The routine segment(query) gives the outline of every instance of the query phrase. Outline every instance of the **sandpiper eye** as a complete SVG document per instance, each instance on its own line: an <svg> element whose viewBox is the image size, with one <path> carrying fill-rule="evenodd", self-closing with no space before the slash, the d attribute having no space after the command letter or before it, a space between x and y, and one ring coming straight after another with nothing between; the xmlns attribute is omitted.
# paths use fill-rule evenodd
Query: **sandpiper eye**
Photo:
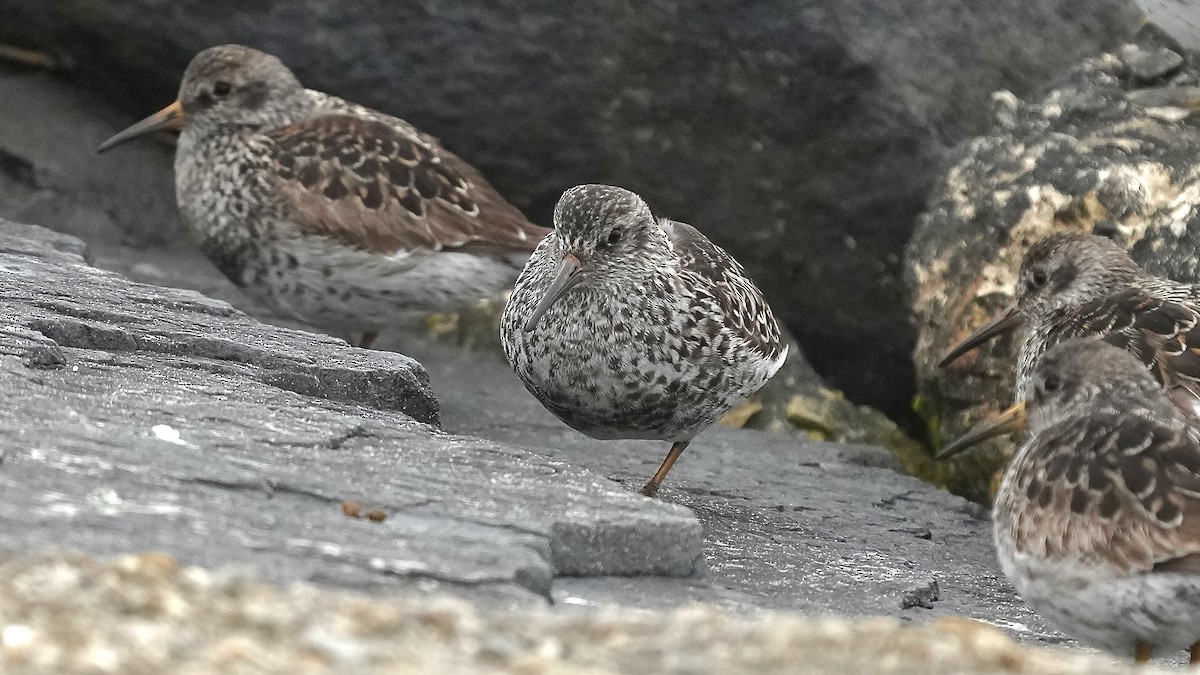
<svg viewBox="0 0 1200 675"><path fill-rule="evenodd" d="M213 93L215 96L222 97L230 93L232 86L228 81L217 81L213 88Z"/></svg>
<svg viewBox="0 0 1200 675"><path fill-rule="evenodd" d="M620 241L622 235L620 230L614 229L609 232L606 242L606 245L610 246L615 244Z"/></svg>
<svg viewBox="0 0 1200 675"><path fill-rule="evenodd" d="M1038 269L1033 272L1031 276L1031 283L1035 288L1039 288L1045 285L1048 280L1048 275L1044 270Z"/></svg>
<svg viewBox="0 0 1200 675"><path fill-rule="evenodd" d="M1058 377L1054 376L1047 376L1042 383L1042 389L1044 393L1053 393L1060 389L1061 383Z"/></svg>

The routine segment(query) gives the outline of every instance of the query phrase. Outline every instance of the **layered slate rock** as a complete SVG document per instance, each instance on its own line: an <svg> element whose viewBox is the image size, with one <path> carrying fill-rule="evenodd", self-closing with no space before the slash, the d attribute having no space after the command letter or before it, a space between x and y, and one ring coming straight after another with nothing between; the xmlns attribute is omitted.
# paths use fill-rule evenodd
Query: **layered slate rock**
<svg viewBox="0 0 1200 675"><path fill-rule="evenodd" d="M39 228L0 223L0 551L24 551L63 547L97 553L158 549L206 566L242 565L276 581L309 580L354 588L428 585L521 599L547 598L554 575L693 575L700 555L701 527L687 509L625 493L597 475L516 448L438 431L438 407L423 367L401 354L350 348L342 340L261 324L226 304L192 292L137 284L85 264L78 241ZM344 500L384 513L383 523L345 516Z"/></svg>
<svg viewBox="0 0 1200 675"><path fill-rule="evenodd" d="M1189 55L1151 37L1079 64L1047 95L1026 102L1003 90L994 96L995 123L989 132L965 144L934 190L907 253L908 278L920 334L914 356L919 376L919 408L938 444L948 441L985 416L991 415L1012 404L1014 359L1022 341L1019 335L997 340L940 371L936 365L948 349L1012 301L1019 262L1030 244L1058 230L1083 230L1112 237L1130 249L1133 258L1151 272L1187 282L1200 282L1200 124L1187 114L1200 100L1200 72ZM992 474L1000 465L1008 443L997 440L991 451L975 453L951 464L929 464L926 475L978 500L987 499Z"/></svg>
<svg viewBox="0 0 1200 675"><path fill-rule="evenodd" d="M553 205L565 187L584 182L612 182L635 190L662 214L694 224L744 263L829 384L896 417L909 414L912 390L911 349L914 333L905 313L901 251L948 147L986 128L987 95L998 87L1032 95L1076 60L1128 39L1142 19L1130 0L1001 0L972 4L930 0L771 0L753 3L599 2L580 9L559 2L407 3L373 0L336 4L321 0L272 0L234 5L203 0L141 0L56 3L0 0L0 40L69 54L79 81L102 92L135 120L171 101L187 61L204 47L238 41L278 54L308 85L402 115L472 163L533 220L547 225ZM155 224L130 224L130 230L151 231Z"/></svg>

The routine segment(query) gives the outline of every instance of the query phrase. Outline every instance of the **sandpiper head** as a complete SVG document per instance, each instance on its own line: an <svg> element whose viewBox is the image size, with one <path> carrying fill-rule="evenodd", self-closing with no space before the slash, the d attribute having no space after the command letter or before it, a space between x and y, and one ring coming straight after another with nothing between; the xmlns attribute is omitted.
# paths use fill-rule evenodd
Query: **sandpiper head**
<svg viewBox="0 0 1200 675"><path fill-rule="evenodd" d="M558 246L551 253L562 258L554 280L526 322L526 330L531 330L550 307L572 288L582 283L608 278L625 273L631 282L637 282L636 270L669 252L666 235L646 204L637 194L622 188L604 185L580 185L567 190L560 199L554 211L555 236Z"/></svg>
<svg viewBox="0 0 1200 675"><path fill-rule="evenodd" d="M994 417L981 423L943 448L937 457L944 459L953 456L990 438L1027 428L1035 434L1074 415L1084 414L1099 402L1104 401L1118 409L1157 407L1165 415L1171 415L1172 404L1147 367L1133 355L1101 339L1092 337L1066 340L1048 350L1035 366L1029 397Z"/></svg>
<svg viewBox="0 0 1200 675"><path fill-rule="evenodd" d="M283 63L272 55L242 45L221 45L204 50L193 58L184 73L177 100L167 107L120 132L100 145L97 151L102 152L125 142L163 128L187 129L201 134L216 125L273 126L287 123L297 115L297 101L304 93L303 86Z"/></svg>
<svg viewBox="0 0 1200 675"><path fill-rule="evenodd" d="M1018 275L1015 303L995 318L979 328L948 352L939 364L943 367L972 349L1027 322L1038 323L1056 312L1080 306L1108 295L1133 283L1142 273L1124 249L1105 237L1080 232L1061 232L1040 240L1030 247L1023 258Z"/></svg>
<svg viewBox="0 0 1200 675"><path fill-rule="evenodd" d="M1075 338L1051 347L1034 368L1031 391L1027 403L1028 426L1032 433L1037 433L1073 415L1086 414L1087 410L1102 401L1122 410L1157 406L1165 414L1172 414L1173 405L1146 365L1130 353L1103 340L1094 338Z"/></svg>
<svg viewBox="0 0 1200 675"><path fill-rule="evenodd" d="M1104 297L1133 283L1142 273L1125 250L1109 239L1091 234L1075 232L1064 232L1052 235L1037 242L1026 253L1021 264L1016 292L1018 307L1028 320L1036 320L1059 310L1076 307Z"/></svg>

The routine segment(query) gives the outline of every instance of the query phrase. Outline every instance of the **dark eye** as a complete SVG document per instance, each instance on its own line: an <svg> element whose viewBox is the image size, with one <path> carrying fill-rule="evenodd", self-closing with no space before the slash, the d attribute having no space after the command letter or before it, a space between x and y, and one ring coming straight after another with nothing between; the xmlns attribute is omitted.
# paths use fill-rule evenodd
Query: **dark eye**
<svg viewBox="0 0 1200 675"><path fill-rule="evenodd" d="M606 241L606 245L611 246L615 244L620 241L622 235L621 231L617 229L613 229L608 235Z"/></svg>
<svg viewBox="0 0 1200 675"><path fill-rule="evenodd" d="M1044 287L1048 280L1048 276L1045 270L1037 269L1032 272L1031 277L1031 284L1036 288Z"/></svg>
<svg viewBox="0 0 1200 675"><path fill-rule="evenodd" d="M232 87L230 83L226 81L217 81L213 88L213 93L215 96L222 97L230 93Z"/></svg>
<svg viewBox="0 0 1200 675"><path fill-rule="evenodd" d="M1061 386L1061 382L1057 376L1049 375L1042 381L1042 391L1047 394L1057 392Z"/></svg>

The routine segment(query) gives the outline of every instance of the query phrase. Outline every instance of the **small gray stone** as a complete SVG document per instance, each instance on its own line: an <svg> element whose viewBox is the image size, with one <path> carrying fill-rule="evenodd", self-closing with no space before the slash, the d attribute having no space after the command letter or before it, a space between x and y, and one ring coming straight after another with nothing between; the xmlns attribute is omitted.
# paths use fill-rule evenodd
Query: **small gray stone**
<svg viewBox="0 0 1200 675"><path fill-rule="evenodd" d="M914 607L918 607L926 609L934 609L933 603L940 600L940 589L936 579L932 579L927 582L906 591L900 602L900 609L909 609Z"/></svg>
<svg viewBox="0 0 1200 675"><path fill-rule="evenodd" d="M51 369L64 367L67 362L66 357L61 348L54 342L40 343L31 346L26 353L27 367L38 369Z"/></svg>
<svg viewBox="0 0 1200 675"><path fill-rule="evenodd" d="M1118 53L1125 65L1129 74L1140 81L1148 82L1165 77L1180 68L1184 62L1183 57L1176 52L1165 47L1155 47L1144 48L1135 44L1122 46Z"/></svg>

